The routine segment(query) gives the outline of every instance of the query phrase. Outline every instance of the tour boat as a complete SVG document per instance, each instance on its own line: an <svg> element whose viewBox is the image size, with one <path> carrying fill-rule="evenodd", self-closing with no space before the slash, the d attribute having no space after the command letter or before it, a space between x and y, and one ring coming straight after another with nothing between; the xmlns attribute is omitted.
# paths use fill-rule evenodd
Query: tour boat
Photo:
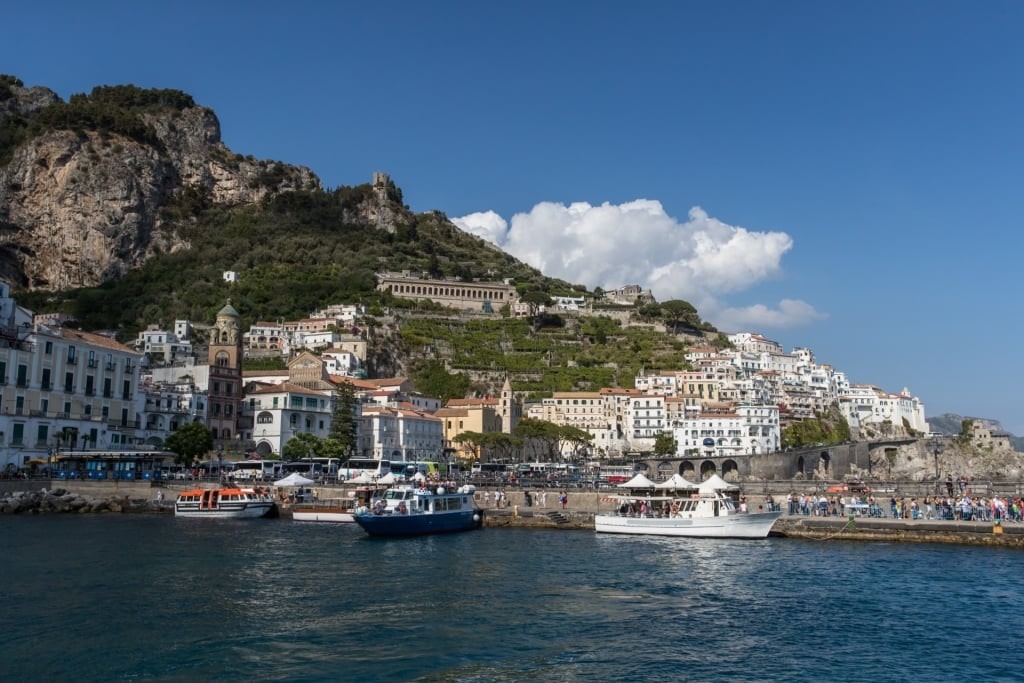
<svg viewBox="0 0 1024 683"><path fill-rule="evenodd" d="M348 498L331 498L295 503L291 508L292 518L297 521L345 523L351 523L355 521L355 512L358 508L371 506L376 499L382 498L387 488L367 487L360 487L351 492Z"/></svg>
<svg viewBox="0 0 1024 683"><path fill-rule="evenodd" d="M208 489L194 489L181 492L175 502L175 515L182 517L243 518L274 517L278 515L278 508L270 491L260 487L252 488L217 487Z"/></svg>
<svg viewBox="0 0 1024 683"><path fill-rule="evenodd" d="M596 532L626 534L714 538L766 538L781 511L761 512L742 512L731 498L718 489L702 488L699 492L687 497L630 495L626 496L612 496L608 500L616 504L616 510L608 513L600 513L595 516Z"/></svg>
<svg viewBox="0 0 1024 683"><path fill-rule="evenodd" d="M475 507L473 498L474 486L467 485L449 493L442 485L434 489L410 486L400 486L389 489L372 507L360 507L355 514L355 521L369 536L408 536L466 531L482 527L483 511Z"/></svg>

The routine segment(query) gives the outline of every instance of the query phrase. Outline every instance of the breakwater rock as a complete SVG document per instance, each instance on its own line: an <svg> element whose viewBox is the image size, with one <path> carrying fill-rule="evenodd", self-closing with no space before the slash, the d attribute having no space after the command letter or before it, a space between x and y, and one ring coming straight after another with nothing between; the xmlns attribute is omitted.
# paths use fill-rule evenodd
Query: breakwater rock
<svg viewBox="0 0 1024 683"><path fill-rule="evenodd" d="M0 499L0 513L5 514L79 513L159 513L173 511L173 508L164 502L130 498L125 496L113 498L93 498L59 488L50 490L44 489L36 491L16 491L5 493Z"/></svg>

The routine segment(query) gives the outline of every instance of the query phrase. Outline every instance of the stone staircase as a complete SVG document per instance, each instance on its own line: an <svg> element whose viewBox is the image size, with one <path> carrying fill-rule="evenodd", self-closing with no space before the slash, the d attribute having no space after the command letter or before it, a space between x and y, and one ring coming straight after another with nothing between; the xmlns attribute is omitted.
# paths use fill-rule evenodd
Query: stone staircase
<svg viewBox="0 0 1024 683"><path fill-rule="evenodd" d="M569 517L563 513L557 510L555 511L549 511L544 513L547 518L551 520L557 524L567 524L571 521Z"/></svg>

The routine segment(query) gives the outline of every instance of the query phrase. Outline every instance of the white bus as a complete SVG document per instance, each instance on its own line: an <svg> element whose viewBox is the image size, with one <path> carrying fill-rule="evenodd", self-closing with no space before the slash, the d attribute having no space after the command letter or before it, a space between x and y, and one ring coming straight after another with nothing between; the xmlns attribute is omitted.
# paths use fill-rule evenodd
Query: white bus
<svg viewBox="0 0 1024 683"><path fill-rule="evenodd" d="M338 481L344 481L353 479L362 476L377 479L393 471L390 460L381 460L372 458L356 457L352 457L340 465L337 472Z"/></svg>
<svg viewBox="0 0 1024 683"><path fill-rule="evenodd" d="M232 473L232 477L236 480L245 481L259 481L272 480L278 478L282 470L282 462L278 460L243 460L235 463Z"/></svg>

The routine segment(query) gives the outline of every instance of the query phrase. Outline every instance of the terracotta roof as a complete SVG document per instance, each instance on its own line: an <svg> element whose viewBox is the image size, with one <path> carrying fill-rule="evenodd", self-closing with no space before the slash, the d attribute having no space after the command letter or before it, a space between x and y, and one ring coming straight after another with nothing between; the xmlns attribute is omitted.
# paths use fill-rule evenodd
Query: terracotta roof
<svg viewBox="0 0 1024 683"><path fill-rule="evenodd" d="M67 328L61 328L60 335L63 339L70 341L83 343L140 356L144 355L132 349L109 337L89 332L85 332Z"/></svg>

